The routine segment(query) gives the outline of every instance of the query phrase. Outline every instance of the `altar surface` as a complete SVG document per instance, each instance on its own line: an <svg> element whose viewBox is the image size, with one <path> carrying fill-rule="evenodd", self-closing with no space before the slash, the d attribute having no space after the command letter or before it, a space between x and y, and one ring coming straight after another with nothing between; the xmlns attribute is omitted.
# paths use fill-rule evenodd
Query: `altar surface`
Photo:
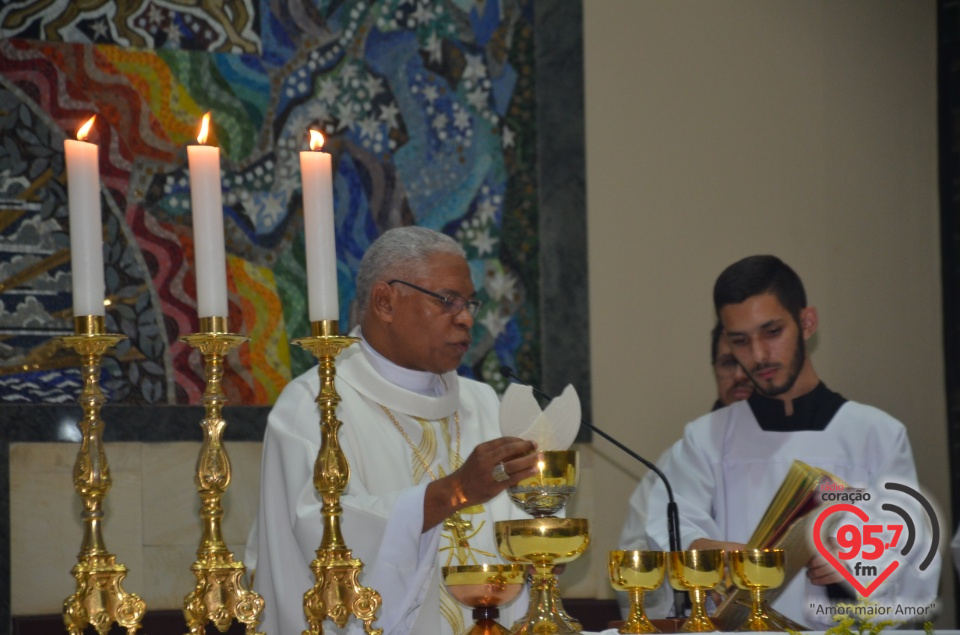
<svg viewBox="0 0 960 635"><path fill-rule="evenodd" d="M925 631L921 630L899 630L891 628L887 630L898 635L926 635ZM607 629L602 631L583 631L581 635L618 635L617 629ZM960 634L960 630L953 630L937 629L933 632L937 635L956 635ZM824 635L826 631L801 631L813 635ZM757 631L756 633L759 635L766 632ZM783 635L778 632L768 632L771 633L778 633L778 635Z"/></svg>

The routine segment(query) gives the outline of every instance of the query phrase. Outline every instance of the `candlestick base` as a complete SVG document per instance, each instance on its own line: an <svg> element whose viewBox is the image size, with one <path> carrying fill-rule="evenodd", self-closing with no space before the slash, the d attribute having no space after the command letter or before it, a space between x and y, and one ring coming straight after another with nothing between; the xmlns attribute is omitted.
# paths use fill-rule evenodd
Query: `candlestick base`
<svg viewBox="0 0 960 635"><path fill-rule="evenodd" d="M124 592L121 583L128 569L106 550L102 535L103 502L112 485L112 479L102 439L103 423L99 411L105 398L99 386L100 360L107 350L123 340L125 336L104 333L104 316L75 316L75 335L59 338L60 343L80 354L84 385L78 400L84 414L79 424L82 440L73 472L74 486L83 503L84 536L77 564L70 571L77 581L76 591L64 601L63 620L70 635L81 635L88 624L93 626L100 635L106 635L114 622L127 629L128 635L135 634L146 611L146 603L136 595Z"/></svg>
<svg viewBox="0 0 960 635"><path fill-rule="evenodd" d="M136 595L125 592L120 585L127 574L127 568L122 564L117 563L114 555L105 553L83 557L71 570L77 582L77 591L64 601L63 617L65 626L71 635L82 635L87 625L92 625L100 635L107 635L114 621L125 629L128 635L136 633L146 612L146 603Z"/></svg>
<svg viewBox="0 0 960 635"><path fill-rule="evenodd" d="M304 607L308 628L302 635L323 635L323 621L329 618L342 629L351 614L363 622L365 632L371 635L382 635L382 629L372 627L382 600L375 590L361 586L359 580L364 563L352 557L352 552L346 545L341 532L339 520L342 513L339 499L349 480L349 465L339 443L337 434L341 423L336 417L336 408L340 400L335 387L335 359L343 349L357 342L359 338L338 335L338 321L316 321L311 323L312 336L295 340L297 344L314 354L319 360L320 389L317 400L321 413L321 445L314 468L314 485L323 500L322 510L324 529L321 544L311 565L317 583L304 594Z"/></svg>
<svg viewBox="0 0 960 635"><path fill-rule="evenodd" d="M190 567L196 578L196 588L184 598L184 612L190 635L204 635L207 622L213 622L220 632L226 632L234 619L246 625L246 635L262 635L256 631L265 602L259 594L245 589L242 579L246 569L242 562L236 560L224 542L221 529L223 515L222 498L231 480L231 463L221 440L226 423L221 414L221 408L227 402L220 387L223 371L223 357L231 350L247 341L247 337L223 332L227 326L225 318L201 318L201 326L209 331L183 336L181 340L198 349L204 357L206 380L204 396L205 417L201 423L205 437L197 461L195 481L201 502L200 514L204 529L197 553L198 560Z"/></svg>
<svg viewBox="0 0 960 635"><path fill-rule="evenodd" d="M220 632L226 632L234 620L244 624L246 635L263 635L257 629L264 606L264 601L260 595L253 591L246 589L243 579L247 567L241 562L234 562L232 552L218 555L203 557L192 565L191 569L197 580L195 589L185 597L183 610L190 635L204 635L206 631L206 624L211 621Z"/></svg>

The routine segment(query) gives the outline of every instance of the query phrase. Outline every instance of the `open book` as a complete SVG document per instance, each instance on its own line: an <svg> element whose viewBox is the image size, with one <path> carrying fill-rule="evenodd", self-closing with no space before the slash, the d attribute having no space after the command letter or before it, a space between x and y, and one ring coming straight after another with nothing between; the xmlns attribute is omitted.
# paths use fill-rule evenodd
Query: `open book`
<svg viewBox="0 0 960 635"><path fill-rule="evenodd" d="M795 460L747 544L751 548L779 548L785 551L785 578L781 587L767 591L766 596L769 601L775 599L779 593L807 563L815 553L808 539L813 523L822 504L820 494L826 484L844 485L842 481L826 471ZM724 598L714 615L727 625L736 628L749 615L750 601L749 593L730 584ZM784 627L794 630L803 630L807 629L770 609L770 616Z"/></svg>

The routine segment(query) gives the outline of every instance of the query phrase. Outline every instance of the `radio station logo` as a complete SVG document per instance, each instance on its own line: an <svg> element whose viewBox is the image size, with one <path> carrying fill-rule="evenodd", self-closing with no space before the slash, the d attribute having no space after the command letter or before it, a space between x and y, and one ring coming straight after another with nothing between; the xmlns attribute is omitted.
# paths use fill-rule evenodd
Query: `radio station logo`
<svg viewBox="0 0 960 635"><path fill-rule="evenodd" d="M904 567L912 567L918 573L926 572L936 556L940 539L940 527L934 508L925 496L912 487L897 482L884 483L884 491L874 495L864 489L851 489L835 483L821 484L820 497L825 506L816 518L813 529L813 541L817 550L863 598L868 598L900 568L903 575L909 573ZM885 613L891 615L921 616L928 614L934 605L905 607L898 605Z"/></svg>

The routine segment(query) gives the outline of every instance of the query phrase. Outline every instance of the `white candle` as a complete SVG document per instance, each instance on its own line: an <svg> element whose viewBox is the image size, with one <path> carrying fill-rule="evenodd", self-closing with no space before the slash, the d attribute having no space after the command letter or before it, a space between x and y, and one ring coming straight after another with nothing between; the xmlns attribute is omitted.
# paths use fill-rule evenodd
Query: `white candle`
<svg viewBox="0 0 960 635"><path fill-rule="evenodd" d="M64 144L67 178L74 316L105 316L104 302L105 293L98 157L98 147L94 144L83 141L92 125L94 116L78 131L78 140L66 139Z"/></svg>
<svg viewBox="0 0 960 635"><path fill-rule="evenodd" d="M309 318L311 322L339 319L339 311L335 238L331 155L320 151L323 141L321 133L311 130L311 150L300 152L308 292Z"/></svg>
<svg viewBox="0 0 960 635"><path fill-rule="evenodd" d="M206 113L198 140L201 145L191 145L187 148L190 179L195 261L198 313L199 318L228 316L226 264L220 170L219 148L205 145L210 113Z"/></svg>

